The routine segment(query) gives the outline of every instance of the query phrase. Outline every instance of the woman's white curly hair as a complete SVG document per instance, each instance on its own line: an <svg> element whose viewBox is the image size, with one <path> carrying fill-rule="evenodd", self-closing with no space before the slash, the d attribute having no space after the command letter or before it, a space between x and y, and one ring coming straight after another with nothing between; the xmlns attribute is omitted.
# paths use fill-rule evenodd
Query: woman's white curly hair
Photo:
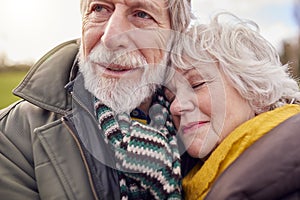
<svg viewBox="0 0 300 200"><path fill-rule="evenodd" d="M276 108L289 103L300 103L300 98L299 87L296 80L289 74L289 68L288 64L282 65L278 53L272 45L264 38L260 35L258 25L252 21L243 20L232 14L227 12L223 12L215 15L212 19L209 24L197 24L192 26L186 35L182 35L181 38L174 47L170 56L172 64L177 68L184 69L197 68L197 63L202 62L215 62L232 83L233 87L247 100L257 115L258 114ZM182 55L191 58L196 61L192 65L184 60ZM227 21L221 23L221 17L226 17Z"/></svg>

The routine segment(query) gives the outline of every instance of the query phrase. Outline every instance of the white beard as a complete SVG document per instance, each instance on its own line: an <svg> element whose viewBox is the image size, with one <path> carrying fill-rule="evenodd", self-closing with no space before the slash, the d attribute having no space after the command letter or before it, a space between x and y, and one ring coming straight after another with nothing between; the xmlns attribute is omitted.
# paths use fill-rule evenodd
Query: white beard
<svg viewBox="0 0 300 200"><path fill-rule="evenodd" d="M132 52L130 53L126 52L122 54L118 53L112 53L100 45L97 45L91 52L85 61L82 57L82 48L80 48L80 53L81 57L79 65L80 71L83 75L85 83L85 88L90 92L104 104L112 109L117 114L125 112L128 113L140 105L146 99L152 96L158 85L162 85L166 71L166 65L158 64L151 65L147 64L145 58ZM102 72L93 67L93 63L111 63L124 66L132 66L143 69L142 76L131 78L133 77L111 78L102 76Z"/></svg>

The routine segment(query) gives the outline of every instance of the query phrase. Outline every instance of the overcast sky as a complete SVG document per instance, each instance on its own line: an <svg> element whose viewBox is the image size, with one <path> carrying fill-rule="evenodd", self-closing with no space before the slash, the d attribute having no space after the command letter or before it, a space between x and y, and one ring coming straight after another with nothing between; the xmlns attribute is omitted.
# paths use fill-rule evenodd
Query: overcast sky
<svg viewBox="0 0 300 200"><path fill-rule="evenodd" d="M0 22L1 26L0 31L0 53L5 53L12 61L20 61L33 60L35 61L55 46L62 42L72 39L80 37L81 31L81 20L79 8L79 0L1 0L0 7ZM283 39L295 38L298 32L297 25L293 12L294 0L200 0L192 0L192 8L196 15L204 22L214 13L218 11L230 11L242 18L250 19L256 22L260 27L262 33L279 51Z"/></svg>

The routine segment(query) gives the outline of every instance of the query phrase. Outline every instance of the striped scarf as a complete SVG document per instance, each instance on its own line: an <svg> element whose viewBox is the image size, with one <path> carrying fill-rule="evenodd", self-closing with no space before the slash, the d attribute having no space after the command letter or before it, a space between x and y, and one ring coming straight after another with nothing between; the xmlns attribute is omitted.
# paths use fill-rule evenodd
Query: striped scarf
<svg viewBox="0 0 300 200"><path fill-rule="evenodd" d="M114 149L116 161L116 168L118 169L121 194L121 199L181 199L181 183L180 156L177 143L176 134L168 111L169 103L165 100L161 90L159 90L149 111L149 116L152 122L148 125L132 120L128 114L120 114L115 116L112 110L96 99L95 104L96 115L106 143L111 143Z"/></svg>

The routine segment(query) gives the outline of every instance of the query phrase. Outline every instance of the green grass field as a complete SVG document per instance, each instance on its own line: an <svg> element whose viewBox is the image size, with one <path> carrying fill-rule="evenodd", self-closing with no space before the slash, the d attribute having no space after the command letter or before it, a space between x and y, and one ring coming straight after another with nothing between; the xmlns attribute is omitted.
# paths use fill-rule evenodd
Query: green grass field
<svg viewBox="0 0 300 200"><path fill-rule="evenodd" d="M4 108L5 107L18 100L19 98L13 95L12 92L12 91L19 83L24 77L26 73L26 71L8 71L2 72L1 70L0 75L0 109Z"/></svg>

